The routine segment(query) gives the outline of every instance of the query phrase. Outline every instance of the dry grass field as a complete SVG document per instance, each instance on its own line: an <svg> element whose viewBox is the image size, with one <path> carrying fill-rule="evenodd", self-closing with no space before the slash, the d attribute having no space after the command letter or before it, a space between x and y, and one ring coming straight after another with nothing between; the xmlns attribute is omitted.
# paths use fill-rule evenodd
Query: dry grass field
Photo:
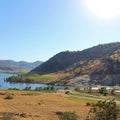
<svg viewBox="0 0 120 120"><path fill-rule="evenodd" d="M62 112L75 111L78 116L79 116L79 120L84 120L89 110L89 108L90 107L86 106L86 102L84 100L82 101L69 99L66 95L57 93L44 93L36 94L27 92L17 91L0 91L0 120L38 120L58 120L58 115L56 115L56 112ZM8 95L9 94L13 96L13 99L5 99L6 95Z"/></svg>

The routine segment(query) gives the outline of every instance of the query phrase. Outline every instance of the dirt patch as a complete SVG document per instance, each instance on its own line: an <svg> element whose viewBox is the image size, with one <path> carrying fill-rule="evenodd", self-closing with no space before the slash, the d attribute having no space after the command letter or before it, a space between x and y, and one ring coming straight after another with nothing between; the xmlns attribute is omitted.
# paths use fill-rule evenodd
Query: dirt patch
<svg viewBox="0 0 120 120"><path fill-rule="evenodd" d="M4 96L9 93L7 92L4 94L0 95L0 117L2 117L6 115L13 117L15 120L58 120L58 117L56 113L57 112L75 111L78 116L79 116L79 120L84 120L89 110L89 107L87 107L85 102L75 101L69 99L63 95L59 94L49 94L43 93L39 95L32 95L32 96L24 92L16 92L10 93L14 95L13 99L12 100L8 100L4 99Z"/></svg>

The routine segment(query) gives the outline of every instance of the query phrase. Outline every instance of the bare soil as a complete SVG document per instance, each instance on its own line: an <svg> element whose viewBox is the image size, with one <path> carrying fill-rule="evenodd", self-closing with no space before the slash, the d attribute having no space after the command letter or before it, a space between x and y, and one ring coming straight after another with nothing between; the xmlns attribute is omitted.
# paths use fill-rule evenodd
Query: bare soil
<svg viewBox="0 0 120 120"><path fill-rule="evenodd" d="M28 93L30 92L14 91L0 91L0 120L4 119L8 117L9 119L10 120L48 120L59 120L57 115L56 112L66 112L70 111L71 112L75 111L78 116L79 116L79 120L85 120L85 118L90 108L87 105L86 107L86 102L82 101L80 101L70 100L66 95L57 93L50 93L32 94ZM12 95L13 95L13 99L5 99L5 96L9 94Z"/></svg>

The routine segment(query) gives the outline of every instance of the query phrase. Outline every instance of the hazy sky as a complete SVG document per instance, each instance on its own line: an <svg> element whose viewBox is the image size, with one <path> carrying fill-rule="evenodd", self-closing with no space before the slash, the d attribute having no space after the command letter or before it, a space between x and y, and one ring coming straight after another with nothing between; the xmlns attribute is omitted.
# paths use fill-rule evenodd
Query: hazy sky
<svg viewBox="0 0 120 120"><path fill-rule="evenodd" d="M59 52L68 50L73 51L82 50L89 47L100 44L105 43L120 41L120 10L118 5L120 5L119 0L0 0L0 50L1 52L0 59L10 59L18 61L23 60L30 61L34 61L39 60L44 61L48 59Z"/></svg>

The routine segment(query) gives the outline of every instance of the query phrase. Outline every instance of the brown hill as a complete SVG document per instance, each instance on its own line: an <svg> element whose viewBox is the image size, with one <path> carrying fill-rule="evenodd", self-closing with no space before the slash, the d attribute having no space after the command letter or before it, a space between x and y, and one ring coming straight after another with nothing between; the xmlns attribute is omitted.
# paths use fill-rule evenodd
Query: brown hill
<svg viewBox="0 0 120 120"><path fill-rule="evenodd" d="M72 52L68 52L70 51L60 53L56 55L38 67L34 69L29 73L32 74L47 74L49 73L62 74L62 76L59 80L60 84L76 85L80 85L82 84L86 85L93 84L112 85L120 85L120 80L118 79L120 76L120 44L118 41L117 43L113 43L100 45L93 47L82 51Z"/></svg>
<svg viewBox="0 0 120 120"><path fill-rule="evenodd" d="M86 49L82 51L72 52L68 51L59 53L51 58L47 61L41 65L31 71L30 74L35 74L33 73L41 74L45 74L57 72L63 70L64 70L72 65L77 62L82 61L88 61L102 58L103 57L108 56L115 52L116 51L120 48L120 44L118 41L117 43L113 43L100 45L87 49Z"/></svg>
<svg viewBox="0 0 120 120"><path fill-rule="evenodd" d="M69 72L74 71L74 74L77 75L82 75L87 74L91 75L96 74L120 74L120 60L119 60L115 58L113 58L115 59L111 58L111 56L107 56L109 57L105 57L100 59L85 61L81 61L77 63L76 63L69 68L64 71Z"/></svg>
<svg viewBox="0 0 120 120"><path fill-rule="evenodd" d="M70 67L63 71L61 71L61 74L63 74L63 77L60 79L64 81L62 82L71 85L85 84L89 85L90 84L94 84L111 85L120 85L120 53L120 49L116 50L118 51L112 52L114 53L108 56L103 57L99 59L91 60L80 61L76 63L75 63Z"/></svg>

